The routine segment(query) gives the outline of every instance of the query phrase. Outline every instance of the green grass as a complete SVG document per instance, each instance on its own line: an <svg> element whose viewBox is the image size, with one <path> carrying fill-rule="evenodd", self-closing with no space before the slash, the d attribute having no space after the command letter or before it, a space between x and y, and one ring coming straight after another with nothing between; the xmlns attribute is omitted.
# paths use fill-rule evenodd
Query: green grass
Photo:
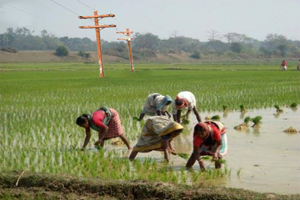
<svg viewBox="0 0 300 200"><path fill-rule="evenodd" d="M187 174L174 171L160 172L155 160L129 162L123 151L95 152L83 152L79 151L84 139L84 130L75 124L76 118L83 113L90 113L101 106L106 106L114 108L119 112L126 136L132 141L139 136L142 124L132 118L140 114L145 100L149 93L157 92L175 97L178 92L186 90L193 92L196 96L198 111L222 111L222 105L227 105L230 110L240 110L239 105L244 105L247 109L271 107L275 104L282 106L300 102L300 74L296 71L280 71L276 65L154 65L135 65L136 72L131 74L129 65L105 65L105 78L99 78L98 66L94 65L72 64L0 64L0 118L1 122L0 131L0 169L4 171L23 170L34 172L57 174L70 174L75 176L94 177L100 177L104 179L121 179L125 180L138 179L144 179L158 181L182 182L188 179ZM90 148L97 135L93 134ZM113 173L117 171L121 173Z"/></svg>

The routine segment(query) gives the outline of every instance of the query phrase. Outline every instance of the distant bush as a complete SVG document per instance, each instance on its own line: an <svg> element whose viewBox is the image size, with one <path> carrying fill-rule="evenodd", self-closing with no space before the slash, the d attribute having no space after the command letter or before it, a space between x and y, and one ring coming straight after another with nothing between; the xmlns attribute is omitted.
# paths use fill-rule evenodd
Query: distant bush
<svg viewBox="0 0 300 200"><path fill-rule="evenodd" d="M17 50L13 48L9 47L7 47L0 49L2 51L3 51L11 53L17 53Z"/></svg>
<svg viewBox="0 0 300 200"><path fill-rule="evenodd" d="M239 53L241 52L243 48L242 44L235 42L231 44L230 48L232 52Z"/></svg>
<svg viewBox="0 0 300 200"><path fill-rule="evenodd" d="M200 59L201 57L200 52L197 50L196 49L190 57L196 59Z"/></svg>
<svg viewBox="0 0 300 200"><path fill-rule="evenodd" d="M64 56L68 56L69 53L68 49L64 46L59 46L56 50L55 55L63 57Z"/></svg>
<svg viewBox="0 0 300 200"><path fill-rule="evenodd" d="M88 53L84 51L79 51L78 54L80 57L89 58L90 57L90 53Z"/></svg>

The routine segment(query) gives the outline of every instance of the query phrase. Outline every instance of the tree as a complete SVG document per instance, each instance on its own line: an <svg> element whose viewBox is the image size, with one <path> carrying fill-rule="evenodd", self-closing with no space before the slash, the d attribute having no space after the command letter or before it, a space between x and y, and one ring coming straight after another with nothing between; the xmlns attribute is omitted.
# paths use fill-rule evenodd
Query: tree
<svg viewBox="0 0 300 200"><path fill-rule="evenodd" d="M195 52L189 57L196 59L200 59L201 57L200 52L197 50L193 51Z"/></svg>
<svg viewBox="0 0 300 200"><path fill-rule="evenodd" d="M79 56L85 58L89 58L90 57L90 53L88 53L84 51L79 51L78 54Z"/></svg>
<svg viewBox="0 0 300 200"><path fill-rule="evenodd" d="M156 50L159 49L160 43L160 39L156 35L149 33L144 34L136 33L134 36L133 44L133 48L136 50L142 50L143 55L145 56L145 50L150 50L155 53Z"/></svg>
<svg viewBox="0 0 300 200"><path fill-rule="evenodd" d="M231 44L230 48L232 52L239 53L242 51L243 47L241 43L239 43L235 42Z"/></svg>
<svg viewBox="0 0 300 200"><path fill-rule="evenodd" d="M56 50L55 55L63 57L64 56L68 56L69 53L68 49L64 46L59 46Z"/></svg>
<svg viewBox="0 0 300 200"><path fill-rule="evenodd" d="M281 56L285 57L286 56L287 46L288 45L282 44L277 47L280 52Z"/></svg>
<svg viewBox="0 0 300 200"><path fill-rule="evenodd" d="M226 39L228 43L239 42L245 42L246 38L247 38L246 35L242 34L234 33L226 33L228 34L223 35Z"/></svg>
<svg viewBox="0 0 300 200"><path fill-rule="evenodd" d="M208 36L208 40L211 41L219 40L221 37L218 32L219 31L214 30L210 30L208 33L209 35Z"/></svg>

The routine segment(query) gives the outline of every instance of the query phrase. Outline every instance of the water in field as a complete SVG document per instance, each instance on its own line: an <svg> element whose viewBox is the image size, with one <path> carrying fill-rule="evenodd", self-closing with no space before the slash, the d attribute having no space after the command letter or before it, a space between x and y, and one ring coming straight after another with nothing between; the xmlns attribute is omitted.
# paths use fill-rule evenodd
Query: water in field
<svg viewBox="0 0 300 200"><path fill-rule="evenodd" d="M231 175L224 178L212 181L212 185L248 189L261 192L272 192L284 194L295 194L300 192L300 109L296 110L289 108L284 108L282 113L277 114L275 108L258 110L250 110L244 116L239 112L229 112L226 116L221 112L210 113L204 112L200 114L203 120L206 116L221 115L221 120L227 128L228 146L228 154L224 157L227 162L227 168L231 171ZM174 145L177 152L192 153L192 130L196 122L195 116L190 115L191 123L187 126L187 130L174 140ZM248 131L238 131L234 129L234 126L241 124L246 116L254 117L259 115L262 116L262 121L261 126L257 131L251 127L252 122L248 122L250 126ZM186 165L186 160L176 156L172 156L171 160L171 164L175 170L179 170ZM142 159L146 157L154 157L159 161L163 160L163 154L158 152L138 154L137 159ZM290 134L284 132L288 127L292 127L298 130L298 133ZM209 169L215 166L208 161L206 165ZM200 170L198 164L193 166L194 171Z"/></svg>

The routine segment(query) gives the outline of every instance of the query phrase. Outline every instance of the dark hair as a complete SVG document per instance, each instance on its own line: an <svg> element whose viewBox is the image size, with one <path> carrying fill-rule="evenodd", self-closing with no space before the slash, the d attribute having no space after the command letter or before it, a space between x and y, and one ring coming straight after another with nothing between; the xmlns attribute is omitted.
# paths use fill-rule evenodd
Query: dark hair
<svg viewBox="0 0 300 200"><path fill-rule="evenodd" d="M175 103L177 106L181 106L183 103L183 101L179 99L177 99L176 98Z"/></svg>
<svg viewBox="0 0 300 200"><path fill-rule="evenodd" d="M207 131L203 128L205 127L200 126L197 124L196 126L195 124L194 131L195 132L204 132Z"/></svg>
<svg viewBox="0 0 300 200"><path fill-rule="evenodd" d="M88 115L86 114L84 114L80 116L76 119L76 124L80 126L84 124L87 120L88 119Z"/></svg>

